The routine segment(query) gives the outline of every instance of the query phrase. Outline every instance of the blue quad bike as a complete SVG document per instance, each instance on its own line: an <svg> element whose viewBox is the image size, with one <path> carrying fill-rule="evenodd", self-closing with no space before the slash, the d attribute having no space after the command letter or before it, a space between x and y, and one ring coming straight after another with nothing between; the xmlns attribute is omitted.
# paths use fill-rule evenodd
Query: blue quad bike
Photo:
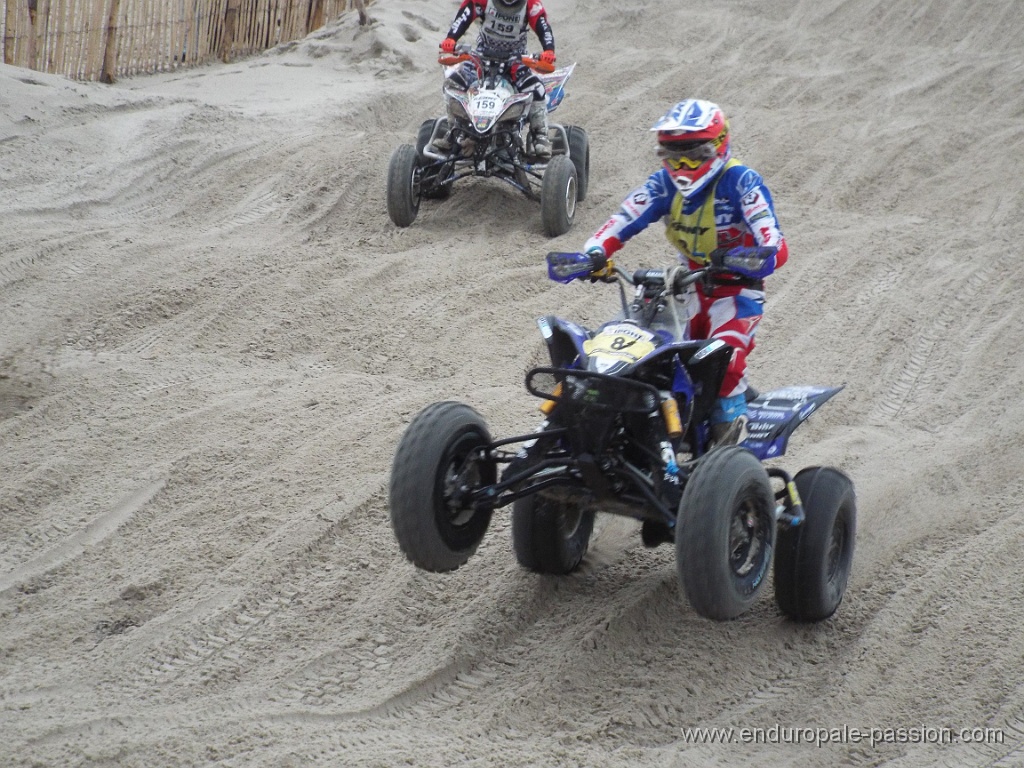
<svg viewBox="0 0 1024 768"><path fill-rule="evenodd" d="M792 475L764 462L784 455L792 431L843 387L793 386L753 395L748 403L749 435L740 445L712 446L709 417L732 353L720 340L684 340L674 296L693 289L716 270L764 259L772 249L747 248L715 253L711 268L640 269L630 274L610 263L602 280L619 285L622 312L592 331L553 315L537 320L552 363L526 373L526 390L541 399L542 422L533 433L495 440L479 412L458 401L435 402L418 413L404 431L393 459L389 493L391 523L400 548L415 567L434 572L453 571L467 562L483 539L494 510L511 505L513 549L520 565L542 574L568 574L580 564L588 548L597 511L639 519L644 545L675 544L677 574L689 603L700 616L726 621L745 613L759 597L773 567L775 601L785 616L800 621L820 621L833 615L845 595L855 546L856 506L854 484L844 472L830 466L810 466ZM588 253L548 253L548 277L562 283L591 277L600 266Z"/></svg>

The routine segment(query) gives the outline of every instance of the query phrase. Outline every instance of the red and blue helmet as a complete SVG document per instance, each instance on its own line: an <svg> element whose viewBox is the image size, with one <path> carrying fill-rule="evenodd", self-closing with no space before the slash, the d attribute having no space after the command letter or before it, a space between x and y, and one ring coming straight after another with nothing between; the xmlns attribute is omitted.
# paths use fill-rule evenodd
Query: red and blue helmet
<svg viewBox="0 0 1024 768"><path fill-rule="evenodd" d="M721 108L711 102L698 99L687 99L676 104L652 126L651 131L657 132L658 144L657 153L679 192L685 197L692 197L713 180L724 167L730 158L729 124Z"/></svg>

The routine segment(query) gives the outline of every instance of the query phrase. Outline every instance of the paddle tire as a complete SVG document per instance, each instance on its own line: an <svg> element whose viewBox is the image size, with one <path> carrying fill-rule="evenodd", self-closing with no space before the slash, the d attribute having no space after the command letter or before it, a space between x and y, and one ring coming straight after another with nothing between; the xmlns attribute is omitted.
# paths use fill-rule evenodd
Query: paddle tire
<svg viewBox="0 0 1024 768"><path fill-rule="evenodd" d="M679 506L675 536L677 573L689 602L700 616L717 620L729 620L737 617L749 609L763 589L772 561L776 532L774 513L775 499L767 473L757 458L747 450L738 446L726 446L713 450L700 460L686 484Z"/></svg>
<svg viewBox="0 0 1024 768"><path fill-rule="evenodd" d="M552 156L546 167L541 183L541 208L543 228L547 235L552 237L567 233L572 226L575 214L578 192L578 180L576 167L570 158L563 154L557 154Z"/></svg>
<svg viewBox="0 0 1024 768"><path fill-rule="evenodd" d="M427 406L410 423L400 441L393 460L389 499L392 528L402 551L413 564L426 571L445 572L459 568L475 553L488 527L493 510L471 505L467 492L496 482L496 464L481 457L479 449L492 441L484 419L470 406L454 401L444 401Z"/></svg>
<svg viewBox="0 0 1024 768"><path fill-rule="evenodd" d="M532 495L514 501L512 513L512 526L513 548L518 562L525 568L539 573L562 575L570 573L579 565L587 550L593 529L595 516L593 511L585 511L575 504L538 495Z"/></svg>
<svg viewBox="0 0 1024 768"><path fill-rule="evenodd" d="M804 508L805 520L800 525L779 531L774 570L776 603L786 616L798 621L814 622L824 620L835 613L844 596L852 564L856 527L856 505L854 485L848 477L837 469L826 467L810 467L802 470L793 478Z"/></svg>

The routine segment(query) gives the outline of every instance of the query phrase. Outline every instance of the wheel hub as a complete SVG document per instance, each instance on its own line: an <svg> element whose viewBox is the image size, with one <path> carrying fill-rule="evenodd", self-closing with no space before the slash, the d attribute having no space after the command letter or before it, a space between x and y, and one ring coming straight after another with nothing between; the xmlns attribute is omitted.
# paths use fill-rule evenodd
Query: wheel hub
<svg viewBox="0 0 1024 768"><path fill-rule="evenodd" d="M734 573L740 576L745 576L751 572L757 564L763 551L765 536L764 525L754 509L747 502L733 518L730 530L730 560Z"/></svg>

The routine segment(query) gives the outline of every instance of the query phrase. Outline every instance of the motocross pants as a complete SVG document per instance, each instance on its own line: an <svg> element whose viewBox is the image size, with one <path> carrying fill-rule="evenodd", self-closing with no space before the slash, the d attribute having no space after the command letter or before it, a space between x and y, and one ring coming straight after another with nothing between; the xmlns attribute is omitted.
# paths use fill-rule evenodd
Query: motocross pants
<svg viewBox="0 0 1024 768"><path fill-rule="evenodd" d="M761 290L732 287L713 291L710 296L700 289L691 289L681 298L684 314L687 318L685 336L689 339L719 339L733 348L733 355L725 374L719 394L719 398L729 398L731 402L738 404L747 387L746 372L746 359L755 346L755 331L763 315L765 295Z"/></svg>

